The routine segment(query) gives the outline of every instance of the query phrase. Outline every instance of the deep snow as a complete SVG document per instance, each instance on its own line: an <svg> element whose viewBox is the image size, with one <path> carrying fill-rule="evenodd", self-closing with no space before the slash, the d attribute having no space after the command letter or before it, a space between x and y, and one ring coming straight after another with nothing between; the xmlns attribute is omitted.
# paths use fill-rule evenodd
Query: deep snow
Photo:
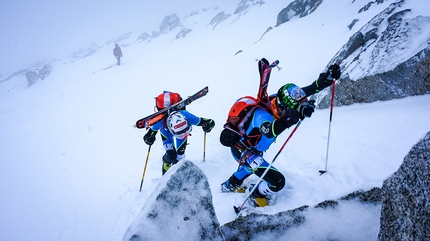
<svg viewBox="0 0 430 241"><path fill-rule="evenodd" d="M145 131L132 128L136 120L153 112L154 97L164 90L176 91L187 97L208 84L210 90L207 96L191 104L187 109L196 115L215 119L217 126L207 136L206 161L202 162L203 150L203 133L200 128L194 128L187 150L187 159L198 165L208 177L218 218L222 225L236 218L232 206L241 204L244 195L221 193L219 187L237 168L228 150L219 143L218 138L231 104L238 98L245 95L257 95L258 72L256 59L264 57L271 61L279 58L282 69L272 71L269 93L274 93L282 85L290 81L303 86L311 83L352 34L393 1L373 6L369 11L358 14L358 10L368 1L346 1L326 0L313 14L301 19L295 19L272 30L256 43L267 28L275 24L277 13L288 4L282 1L269 1L262 5L253 7L238 19L236 15L213 28L207 24L219 12L233 13L236 5L226 9L211 10L183 19L183 25L194 30L186 38L174 40L177 30L142 44L133 41L141 32L136 32L129 41L121 42L124 55L122 66L115 66L115 59L112 55L113 45L106 46L93 55L65 65L66 60L54 62L53 72L48 78L28 88L24 76L0 83L0 188L1 192L0 219L0 240L120 240L161 179L161 157L164 152L159 138L151 150L142 192L139 188L148 148L141 139ZM426 95L390 101L339 107L334 107L327 173L321 176L317 171L324 168L326 155L329 109L317 110L310 119L304 121L274 164L287 178L287 187L278 193L276 205L264 208L263 213L273 213L338 198L353 191L382 185L382 181L398 168L409 149L429 130L430 96ZM313 221L306 225L306 234L299 229L290 233L307 241L326 233L339 232L339 236L349 232L357 233L357 240L367 240L361 228L372 226L371 237L376 238L380 217L376 215L364 215L361 208L345 205L335 217L316 212ZM264 155L270 162L289 134L287 129ZM429 9L426 0L413 2L414 12L422 14ZM361 19L350 32L346 26L356 18ZM351 221L338 220L345 213L349 213ZM195 5L190 7L190 11L201 9ZM256 180L250 177L246 184ZM234 56L239 49L244 51Z"/></svg>

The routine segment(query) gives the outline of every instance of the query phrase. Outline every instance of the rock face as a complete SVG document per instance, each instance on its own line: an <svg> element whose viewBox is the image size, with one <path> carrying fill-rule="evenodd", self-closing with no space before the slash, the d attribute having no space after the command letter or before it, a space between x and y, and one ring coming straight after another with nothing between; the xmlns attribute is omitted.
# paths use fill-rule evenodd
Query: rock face
<svg viewBox="0 0 430 241"><path fill-rule="evenodd" d="M28 84L29 87L37 82L38 79L44 80L46 78L51 74L52 70L52 66L47 64L42 67L42 68L38 70L36 69L28 70L25 74Z"/></svg>
<svg viewBox="0 0 430 241"><path fill-rule="evenodd" d="M213 29L215 29L216 26L220 23L226 20L231 17L231 14L227 14L223 12L219 12L221 13L218 13L215 17L211 19L210 23L207 25L213 25Z"/></svg>
<svg viewBox="0 0 430 241"><path fill-rule="evenodd" d="M306 205L295 209L282 212L272 215L253 213L239 217L233 221L225 224L220 227L226 241L235 241L258 240L262 237L266 240L290 240L287 233L292 232L302 226L307 224L308 217L312 216L312 213L320 210L324 210L324 216L334 215L330 213L336 213L340 206L347 205L360 205L365 208L370 207L370 213L377 211L381 203L381 188L374 188L367 191L357 191L347 195L337 200L327 200L312 207ZM334 233L334 232L329 234L320 234L329 236L319 237L315 240L345 240ZM373 233L377 236L377 228ZM354 219L353 215L347 219ZM378 216L378 212L372 215ZM360 240L356 236L354 240Z"/></svg>
<svg viewBox="0 0 430 241"><path fill-rule="evenodd" d="M423 139L416 144L410 151L397 171L391 176L384 181L382 189L383 195L383 202L380 221L380 231L378 236L378 240L430 240L430 132L428 132Z"/></svg>
<svg viewBox="0 0 430 241"><path fill-rule="evenodd" d="M181 26L180 20L178 16L175 14L171 14L173 15L167 15L162 22L162 23L159 27L161 33L164 34L168 33L169 32L177 27Z"/></svg>
<svg viewBox="0 0 430 241"><path fill-rule="evenodd" d="M430 94L430 32L426 30L430 28L430 16L417 16L413 14L413 10L405 8L405 0L398 0L376 16L353 35L328 64L328 66L336 62L341 64L342 75L338 83L335 95L335 105L339 106L357 103L369 103L380 100L387 100L416 95ZM316 96L318 108L325 108L329 106L331 96L329 87Z"/></svg>
<svg viewBox="0 0 430 241"><path fill-rule="evenodd" d="M206 177L200 169L190 161L181 161L170 169L163 177L158 186L141 211L136 219L128 229L123 238L124 241L132 241L149 240L154 241L161 240L223 240L219 228L219 223L216 216L212 202L212 194Z"/></svg>
<svg viewBox="0 0 430 241"><path fill-rule="evenodd" d="M294 17L296 16L303 17L308 15L317 9L318 7L322 2L322 0L297 0L292 2L287 6L287 7L281 10L277 17L277 21L276 26L278 26L290 20Z"/></svg>

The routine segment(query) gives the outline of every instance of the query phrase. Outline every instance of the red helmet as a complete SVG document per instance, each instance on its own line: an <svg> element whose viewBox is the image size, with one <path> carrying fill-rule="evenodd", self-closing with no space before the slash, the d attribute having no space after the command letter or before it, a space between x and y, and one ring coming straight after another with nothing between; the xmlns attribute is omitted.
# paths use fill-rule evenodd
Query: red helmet
<svg viewBox="0 0 430 241"><path fill-rule="evenodd" d="M163 93L159 95L155 98L156 104L157 109L160 110L170 106L182 100L181 96L177 93L173 92L165 91Z"/></svg>

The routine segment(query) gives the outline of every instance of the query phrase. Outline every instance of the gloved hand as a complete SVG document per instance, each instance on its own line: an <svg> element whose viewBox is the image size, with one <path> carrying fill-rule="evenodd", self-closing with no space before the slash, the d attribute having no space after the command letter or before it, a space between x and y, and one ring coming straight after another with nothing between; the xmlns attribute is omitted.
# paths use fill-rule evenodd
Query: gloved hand
<svg viewBox="0 0 430 241"><path fill-rule="evenodd" d="M336 62L335 64L331 65L328 69L328 74L326 78L328 80L339 79L341 74L340 67Z"/></svg>
<svg viewBox="0 0 430 241"><path fill-rule="evenodd" d="M225 146L228 147L234 146L233 145L233 144L241 139L241 138L240 134L228 128L224 128L220 135L220 143Z"/></svg>
<svg viewBox="0 0 430 241"><path fill-rule="evenodd" d="M328 69L326 73L321 73L318 78L317 83L318 90L321 90L327 87L332 85L334 79L339 79L341 74L341 71L339 66L336 62L336 64L331 65Z"/></svg>
<svg viewBox="0 0 430 241"><path fill-rule="evenodd" d="M311 117L311 116L314 111L316 106L314 105L315 101L316 100L308 100L299 105L298 110L301 121L302 120L307 117L307 118Z"/></svg>
<svg viewBox="0 0 430 241"><path fill-rule="evenodd" d="M150 128L146 134L145 134L143 138L144 142L148 145L152 145L155 142L156 138L157 131L155 131L151 129Z"/></svg>
<svg viewBox="0 0 430 241"><path fill-rule="evenodd" d="M201 125L204 132L208 133L214 128L215 124L214 120L211 119L201 118L199 125Z"/></svg>
<svg viewBox="0 0 430 241"><path fill-rule="evenodd" d="M281 118L285 125L285 128L288 128L295 124L299 121L300 115L298 111L299 108L293 109L288 109L290 108L286 109L284 114ZM280 133L275 133L278 134Z"/></svg>

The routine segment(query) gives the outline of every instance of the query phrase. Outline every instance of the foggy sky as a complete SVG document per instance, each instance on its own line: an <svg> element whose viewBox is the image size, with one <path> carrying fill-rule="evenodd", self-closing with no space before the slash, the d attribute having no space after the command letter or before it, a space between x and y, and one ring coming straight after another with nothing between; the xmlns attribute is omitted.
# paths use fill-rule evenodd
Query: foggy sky
<svg viewBox="0 0 430 241"><path fill-rule="evenodd" d="M115 1L111 0L101 1L89 1L77 0L73 1L61 0L44 0L40 1L18 0L10 1L2 0L0 4L0 43L2 47L2 56L0 60L0 75L26 67L38 59L46 58L50 59L66 57L72 52L83 47L89 47L93 42L102 47L109 40L113 39L126 32L135 31L141 33L156 30L166 15L176 13L180 17L187 14L184 9L189 11L190 7L184 7L191 5L197 9L201 7L213 6L230 0L220 0L216 1L206 0L189 0L185 1L167 0L150 1L146 0L127 0ZM237 5L238 1L231 1Z"/></svg>

